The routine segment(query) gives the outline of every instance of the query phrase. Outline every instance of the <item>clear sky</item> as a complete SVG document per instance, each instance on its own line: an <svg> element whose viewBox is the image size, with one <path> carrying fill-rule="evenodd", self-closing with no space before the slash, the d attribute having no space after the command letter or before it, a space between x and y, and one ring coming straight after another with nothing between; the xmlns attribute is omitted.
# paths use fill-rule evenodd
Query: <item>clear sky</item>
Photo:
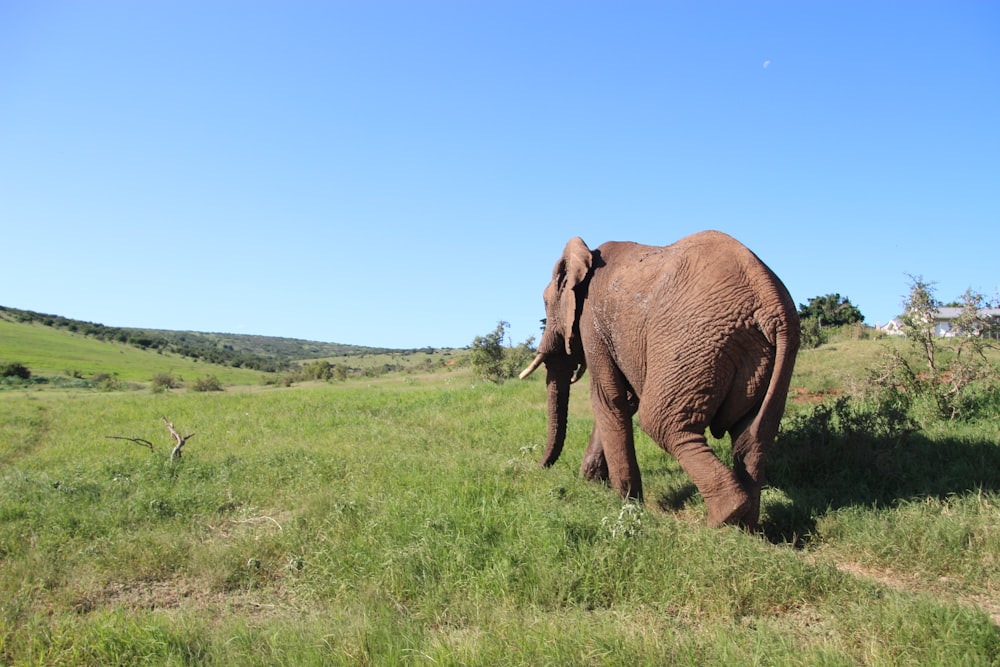
<svg viewBox="0 0 1000 667"><path fill-rule="evenodd" d="M505 319L515 342L539 333L543 289L566 240L579 234L592 248L609 239L665 245L701 228L725 230L748 245L782 278L798 304L831 292L847 296L873 325L897 315L913 274L935 282L938 298L949 302L970 287L992 299L1000 278L1000 2L865 0L758 2L321 0L3 0L0 4L0 304L118 326L260 334L396 348L464 346Z"/></svg>

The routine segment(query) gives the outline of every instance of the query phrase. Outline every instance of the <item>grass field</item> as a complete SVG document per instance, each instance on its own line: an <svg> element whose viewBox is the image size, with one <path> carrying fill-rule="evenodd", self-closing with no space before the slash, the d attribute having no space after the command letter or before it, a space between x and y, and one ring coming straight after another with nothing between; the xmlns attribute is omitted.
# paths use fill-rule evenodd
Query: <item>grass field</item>
<svg viewBox="0 0 1000 667"><path fill-rule="evenodd" d="M606 488L582 481L577 471L591 423L585 386L573 392L567 450L549 471L536 468L545 433L544 388L540 378L498 386L475 381L468 369L272 388L207 392L0 391L0 663L17 665L602 664L867 665L996 664L1000 654L1000 439L995 420L943 426L898 440L822 430L809 412L819 396L835 396L878 355L880 341L847 340L801 353L795 383L797 397L774 454L772 480L764 495L763 536L705 527L704 504L676 463L641 435L637 444L647 497L645 507L625 505ZM169 462L169 438L162 416L191 438L178 462ZM155 444L152 451L108 435L142 438Z"/></svg>

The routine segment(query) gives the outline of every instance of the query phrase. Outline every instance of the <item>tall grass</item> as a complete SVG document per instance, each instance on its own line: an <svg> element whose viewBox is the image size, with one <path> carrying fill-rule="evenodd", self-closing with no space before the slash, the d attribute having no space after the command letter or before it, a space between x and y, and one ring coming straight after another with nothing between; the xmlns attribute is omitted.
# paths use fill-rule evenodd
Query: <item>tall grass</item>
<svg viewBox="0 0 1000 667"><path fill-rule="evenodd" d="M902 485L887 504L867 502L864 496L838 498L843 487L820 480L781 478L765 494L764 520L772 541L733 529L707 530L703 504L675 462L641 436L638 445L648 500L644 509L624 504L606 488L580 480L577 470L590 427L586 388L574 392L567 449L552 470L536 468L545 434L544 391L539 379L493 386L462 371L419 378L216 394L0 394L0 661L11 664L891 664L970 664L1000 661L1000 637L975 599L996 599L1000 502L992 480L973 491L958 483L942 486L930 499L907 496L930 487ZM192 437L181 460L171 464L163 415ZM900 584L854 574L844 564L875 570L905 569L909 578ZM809 540L786 539L782 522L811 532ZM159 447L155 452L106 435L144 438ZM927 451L956 442L929 434ZM943 577L951 582L952 596L928 585ZM963 466L973 454L952 454Z"/></svg>

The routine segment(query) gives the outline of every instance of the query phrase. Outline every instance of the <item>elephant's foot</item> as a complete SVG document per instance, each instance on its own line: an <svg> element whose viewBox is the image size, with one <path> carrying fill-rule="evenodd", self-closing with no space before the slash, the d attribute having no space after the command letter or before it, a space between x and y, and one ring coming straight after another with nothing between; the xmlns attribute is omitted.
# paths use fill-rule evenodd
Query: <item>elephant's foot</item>
<svg viewBox="0 0 1000 667"><path fill-rule="evenodd" d="M756 533L760 531L759 521L760 511L760 487L754 489L750 489L750 504L742 517L739 521L739 526L749 533Z"/></svg>
<svg viewBox="0 0 1000 667"><path fill-rule="evenodd" d="M593 481L607 483L610 478L608 464L602 450L599 455L593 456L588 453L583 460L581 467L581 473L584 478Z"/></svg>
<svg viewBox="0 0 1000 667"><path fill-rule="evenodd" d="M708 526L713 527L719 527L725 525L739 525L743 523L752 505L751 500L743 490L719 497L705 499L708 510Z"/></svg>

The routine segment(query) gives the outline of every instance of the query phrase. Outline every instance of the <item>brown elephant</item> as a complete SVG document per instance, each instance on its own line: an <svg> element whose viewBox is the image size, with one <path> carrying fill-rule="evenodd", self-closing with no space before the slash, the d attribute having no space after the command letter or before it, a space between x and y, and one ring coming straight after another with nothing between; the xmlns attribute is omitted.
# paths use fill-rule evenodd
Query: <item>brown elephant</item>
<svg viewBox="0 0 1000 667"><path fill-rule="evenodd" d="M728 234L704 230L663 248L627 242L607 242L592 252L580 237L569 240L544 293L547 322L534 361L520 374L523 379L545 363L548 401L548 437L541 465L547 467L557 460L565 442L569 388L588 368L595 424L581 469L586 478L609 481L623 496L642 500L642 485L634 447L632 417L638 412L640 426L658 444L677 459L706 501L709 525L736 524L757 529L765 460L782 416L799 342L799 321L793 301L779 278L752 252ZM734 470L723 464L706 442L707 428L716 438L729 431L733 445Z"/></svg>

